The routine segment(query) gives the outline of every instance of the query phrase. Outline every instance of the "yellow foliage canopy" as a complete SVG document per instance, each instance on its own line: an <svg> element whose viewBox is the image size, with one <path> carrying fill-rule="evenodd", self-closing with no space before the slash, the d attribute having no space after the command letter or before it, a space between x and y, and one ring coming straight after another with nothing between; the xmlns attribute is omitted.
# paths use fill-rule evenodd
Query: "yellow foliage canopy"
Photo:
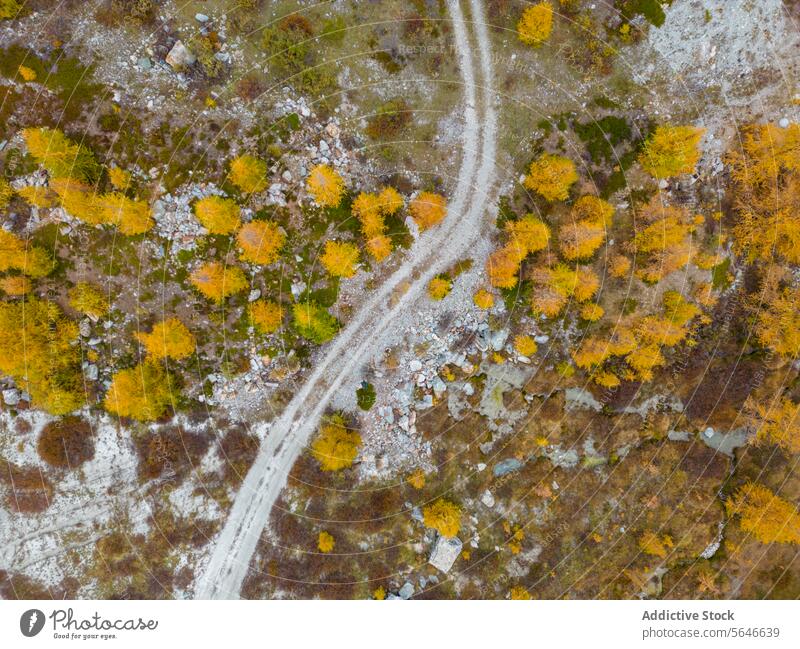
<svg viewBox="0 0 800 649"><path fill-rule="evenodd" d="M0 228L0 273L12 269L35 278L42 277L48 274L53 269L53 263L48 254L41 248L30 245L12 233Z"/></svg>
<svg viewBox="0 0 800 649"><path fill-rule="evenodd" d="M548 201L564 200L568 197L570 188L579 179L574 164L569 158L546 153L531 163L528 174L524 180L524 186L540 195Z"/></svg>
<svg viewBox="0 0 800 649"><path fill-rule="evenodd" d="M561 227L559 234L559 244L562 256L568 260L589 259L605 240L607 231L611 224L614 211L614 207L602 199L588 195L578 199L572 209L570 215L570 222Z"/></svg>
<svg viewBox="0 0 800 649"><path fill-rule="evenodd" d="M552 31L553 15L553 10L551 2L543 1L526 8L517 24L518 37L521 42L535 47L540 45L548 39Z"/></svg>
<svg viewBox="0 0 800 649"><path fill-rule="evenodd" d="M219 262L207 262L196 269L190 276L191 283L206 297L220 304L226 297L239 292L246 288L248 284L244 274L238 267L226 266Z"/></svg>
<svg viewBox="0 0 800 649"><path fill-rule="evenodd" d="M286 233L275 223L268 221L256 220L242 226L237 235L237 242L241 250L240 259L246 262L262 265L268 265L273 263L277 260L286 240Z"/></svg>
<svg viewBox="0 0 800 649"><path fill-rule="evenodd" d="M173 317L156 324L150 333L141 332L136 335L146 349L148 354L154 358L159 359L168 357L179 361L189 356L194 352L196 345L195 337L183 323L177 318Z"/></svg>
<svg viewBox="0 0 800 649"><path fill-rule="evenodd" d="M22 296L27 294L32 290L33 286L29 278L22 276L8 276L6 277L0 278L0 289L8 295L16 297Z"/></svg>
<svg viewBox="0 0 800 649"><path fill-rule="evenodd" d="M726 160L730 163L737 220L733 229L736 252L746 253L750 260L757 259L772 261L776 256L793 264L800 264L800 124L790 124L786 130L768 124L745 128L742 133L742 148L729 153Z"/></svg>
<svg viewBox="0 0 800 649"><path fill-rule="evenodd" d="M749 396L745 404L748 425L756 431L756 438L759 442L775 444L790 453L800 453L800 407L792 401L784 397L772 400L766 407Z"/></svg>
<svg viewBox="0 0 800 649"><path fill-rule="evenodd" d="M314 167L311 171L307 179L307 187L309 192L319 207L336 207L340 204L345 192L344 182L340 175L331 167L325 164L321 164Z"/></svg>
<svg viewBox="0 0 800 649"><path fill-rule="evenodd" d="M759 541L766 544L775 542L782 543L800 544L800 515L794 505L774 494L767 488L759 484L750 482L741 487L726 503L726 509L729 516L739 516L741 529L752 535Z"/></svg>
<svg viewBox="0 0 800 649"><path fill-rule="evenodd" d="M340 414L336 414L321 425L319 434L312 444L311 449L312 454L319 463L322 471L338 471L350 467L356 458L361 440L360 435L355 431L348 429L343 418Z"/></svg>
<svg viewBox="0 0 800 649"><path fill-rule="evenodd" d="M519 250L520 259L530 254L534 253L546 248L550 238L550 230L549 226L532 214L528 214L517 220L511 220L506 223L505 227L506 231L510 236L510 243L520 249Z"/></svg>
<svg viewBox="0 0 800 649"><path fill-rule="evenodd" d="M703 129L686 126L678 126L662 125L647 139L639 157L639 162L647 173L659 179L666 178L679 174L693 172L700 157L699 141L704 133Z"/></svg>
<svg viewBox="0 0 800 649"><path fill-rule="evenodd" d="M444 537L453 537L457 535L460 530L461 522L461 510L459 506L448 500L440 498L433 503L423 508L423 517L425 525L436 530Z"/></svg>
<svg viewBox="0 0 800 649"><path fill-rule="evenodd" d="M529 357L536 353L538 346L533 337L526 335L516 335L513 342L515 351L523 356Z"/></svg>
<svg viewBox="0 0 800 649"><path fill-rule="evenodd" d="M267 166L265 162L250 155L243 155L236 158L231 162L229 175L231 182L243 192L247 194L262 192L267 186L266 174L267 172Z"/></svg>
<svg viewBox="0 0 800 649"><path fill-rule="evenodd" d="M141 234L150 230L155 223L151 215L150 207L146 202L131 199L121 193L115 192L101 196L99 203L102 214L102 220L107 223L116 225L123 234L131 236Z"/></svg>
<svg viewBox="0 0 800 649"><path fill-rule="evenodd" d="M411 203L409 207L409 211L412 217L421 231L424 231L440 223L445 217L447 212L446 199L442 196L438 194L430 192L421 192Z"/></svg>
<svg viewBox="0 0 800 649"><path fill-rule="evenodd" d="M332 241L330 240L325 243L324 251L320 258L322 264L329 274L335 277L343 277L348 278L355 275L359 256L358 248L352 243L348 242Z"/></svg>
<svg viewBox="0 0 800 649"><path fill-rule="evenodd" d="M273 333L279 329L281 325L283 317L283 308L277 303L261 299L250 304L249 309L249 313L254 326L261 332L267 334Z"/></svg>
<svg viewBox="0 0 800 649"><path fill-rule="evenodd" d="M79 282L72 288L68 292L69 303L71 307L80 313L84 314L95 320L103 316L109 309L108 297L100 291L97 287L85 282Z"/></svg>
<svg viewBox="0 0 800 649"><path fill-rule="evenodd" d="M473 299L474 304L479 308L484 310L489 309L494 305L494 296L488 290L481 288L474 294Z"/></svg>
<svg viewBox="0 0 800 649"><path fill-rule="evenodd" d="M319 551L323 553L327 553L331 552L334 548L335 544L335 540L333 536L326 531L320 531L318 538L318 547Z"/></svg>
<svg viewBox="0 0 800 649"><path fill-rule="evenodd" d="M213 195L198 200L194 207L194 213L199 222L212 234L228 235L236 231L241 223L239 206L231 199Z"/></svg>
<svg viewBox="0 0 800 649"><path fill-rule="evenodd" d="M42 128L29 128L22 131L22 136L25 141L29 152L36 162L44 167L48 172L51 178L72 178L79 181L91 182L98 176L99 166L90 150L82 145L74 143L58 129Z"/></svg>
<svg viewBox="0 0 800 649"><path fill-rule="evenodd" d="M439 301L443 299L450 293L452 286L452 282L448 277L438 276L431 280L428 285L428 294L430 298L436 301Z"/></svg>
<svg viewBox="0 0 800 649"><path fill-rule="evenodd" d="M18 386L30 394L34 405L56 415L66 414L82 406L85 400L81 368L81 356L80 347L74 344L78 337L78 328L75 323L64 318L60 308L54 303L32 299L26 302L0 303L0 372L12 377Z"/></svg>
<svg viewBox="0 0 800 649"><path fill-rule="evenodd" d="M169 375L159 363L149 360L132 368L121 370L115 374L104 401L104 408L112 414L142 421L150 421L158 419L166 413L172 401L172 392Z"/></svg>

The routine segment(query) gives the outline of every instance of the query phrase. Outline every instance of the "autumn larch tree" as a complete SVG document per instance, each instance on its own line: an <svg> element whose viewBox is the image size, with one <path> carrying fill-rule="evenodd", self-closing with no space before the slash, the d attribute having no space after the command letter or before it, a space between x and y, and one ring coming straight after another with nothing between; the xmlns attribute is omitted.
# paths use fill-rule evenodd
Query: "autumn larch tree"
<svg viewBox="0 0 800 649"><path fill-rule="evenodd" d="M569 222L562 226L559 232L559 246L562 256L569 261L590 259L596 251L605 240L607 232L612 222L614 208L609 203L595 196L587 195L578 199L570 212Z"/></svg>
<svg viewBox="0 0 800 649"><path fill-rule="evenodd" d="M251 155L243 155L232 160L230 167L230 172L229 177L232 183L244 193L248 194L257 193L265 190L267 186L266 174L267 172L267 166L265 162Z"/></svg>
<svg viewBox="0 0 800 649"><path fill-rule="evenodd" d="M68 292L69 303L71 307L80 313L88 316L95 321L107 313L109 306L109 302L108 297L99 289L93 285L85 282L79 282L72 288Z"/></svg>
<svg viewBox="0 0 800 649"><path fill-rule="evenodd" d="M740 488L725 504L729 517L739 516L742 531L751 534L759 541L766 544L775 542L782 543L800 544L800 514L794 505L773 493L766 486L750 482Z"/></svg>
<svg viewBox="0 0 800 649"><path fill-rule="evenodd" d="M356 264L358 263L359 253L358 249L354 243L330 240L325 243L324 251L320 258L320 262L331 276L348 278L356 275Z"/></svg>
<svg viewBox="0 0 800 649"><path fill-rule="evenodd" d="M452 281L449 277L440 275L440 276L435 277L429 282L428 289L428 294L431 299L435 301L439 301L445 298L450 292L452 288Z"/></svg>
<svg viewBox="0 0 800 649"><path fill-rule="evenodd" d="M260 265L269 265L277 261L280 252L286 242L286 234L278 225L269 221L257 220L243 225L237 234L237 242L241 250L240 257L242 261Z"/></svg>
<svg viewBox="0 0 800 649"><path fill-rule="evenodd" d="M53 262L43 248L29 244L12 233L0 228L0 272L15 270L34 278L42 277L50 273L54 266Z"/></svg>
<svg viewBox="0 0 800 649"><path fill-rule="evenodd" d="M320 531L318 538L317 546L320 552L325 553L330 553L334 549L335 545L335 539L329 532L325 531Z"/></svg>
<svg viewBox="0 0 800 649"><path fill-rule="evenodd" d="M700 158L699 142L704 132L703 129L687 126L680 126L662 125L647 139L639 156L639 161L645 171L656 178L662 179L681 174L694 172L696 165Z"/></svg>
<svg viewBox="0 0 800 649"><path fill-rule="evenodd" d="M455 537L460 530L461 524L461 510L459 506L452 502L446 499L441 498L423 508L423 518L425 526L435 529L444 537Z"/></svg>
<svg viewBox="0 0 800 649"><path fill-rule="evenodd" d="M283 317L283 309L279 304L267 300L262 299L252 302L249 306L249 312L252 323L261 333L268 334L275 332L280 328Z"/></svg>
<svg viewBox="0 0 800 649"><path fill-rule="evenodd" d="M109 413L142 421L154 421L165 415L175 396L169 375L157 361L149 360L131 368L118 371L114 376L104 400L104 407Z"/></svg>
<svg viewBox="0 0 800 649"><path fill-rule="evenodd" d="M307 189L318 206L323 207L336 207L340 204L345 192L345 186L342 177L330 166L326 164L321 164L314 167L311 171L307 179Z"/></svg>
<svg viewBox="0 0 800 649"><path fill-rule="evenodd" d="M518 37L521 42L536 47L545 42L549 37L552 31L553 15L553 9L551 3L547 1L542 1L528 7L524 10L520 19L517 24Z"/></svg>
<svg viewBox="0 0 800 649"><path fill-rule="evenodd" d="M189 278L191 282L205 297L216 302L221 303L227 297L243 290L247 287L248 283L244 274L240 268L233 266L226 266L219 262L206 262L193 271Z"/></svg>
<svg viewBox="0 0 800 649"><path fill-rule="evenodd" d="M322 423L318 435L311 445L312 454L318 462L322 471L338 471L350 467L356 459L361 438L357 432L348 428L343 416L339 414L335 414Z"/></svg>
<svg viewBox="0 0 800 649"><path fill-rule="evenodd" d="M196 339L189 329L177 318L172 317L155 325L150 333L140 332L136 335L149 355L154 359L169 358L176 360L182 360L194 353L196 346Z"/></svg>
<svg viewBox="0 0 800 649"><path fill-rule="evenodd" d="M22 131L22 136L33 159L47 170L51 178L70 178L83 182L92 183L99 176L100 168L91 151L83 145L75 143L64 135L59 129L43 128L29 128Z"/></svg>
<svg viewBox="0 0 800 649"><path fill-rule="evenodd" d="M145 233L156 224L151 215L151 209L146 202L132 199L119 192L102 195L97 202L102 212L103 222L116 226L122 234L132 236Z"/></svg>
<svg viewBox="0 0 800 649"><path fill-rule="evenodd" d="M546 153L531 163L528 174L525 178L523 183L525 187L537 193L549 201L561 201L568 198L570 188L579 179L574 164L569 158Z"/></svg>
<svg viewBox="0 0 800 649"><path fill-rule="evenodd" d="M800 153L800 125L792 123L785 129L769 124L745 127L740 134L741 148L730 151L725 159L729 164L733 181L731 190L736 216L733 228L735 251L753 261L771 262L777 258L792 264L800 264Z"/></svg>
<svg viewBox="0 0 800 649"><path fill-rule="evenodd" d="M0 303L0 372L13 378L19 388L31 394L32 404L54 415L66 414L82 406L85 401L83 379L81 371L81 349L76 343L78 339L78 328L76 323L66 318L56 304L36 299L31 299L25 302Z"/></svg>
<svg viewBox="0 0 800 649"><path fill-rule="evenodd" d="M788 398L783 397L771 399L767 404L760 403L750 395L745 403L745 410L749 427L756 431L756 438L757 442L775 444L790 453L800 453L800 407Z"/></svg>
<svg viewBox="0 0 800 649"><path fill-rule="evenodd" d="M409 206L409 211L420 231L424 231L440 223L445 217L447 212L446 199L441 195L431 192L424 191L420 193L417 197L412 200Z"/></svg>
<svg viewBox="0 0 800 649"><path fill-rule="evenodd" d="M197 219L209 233L214 234L226 235L231 234L237 230L241 224L240 213L240 207L231 199L215 195L199 199L194 206L194 212Z"/></svg>

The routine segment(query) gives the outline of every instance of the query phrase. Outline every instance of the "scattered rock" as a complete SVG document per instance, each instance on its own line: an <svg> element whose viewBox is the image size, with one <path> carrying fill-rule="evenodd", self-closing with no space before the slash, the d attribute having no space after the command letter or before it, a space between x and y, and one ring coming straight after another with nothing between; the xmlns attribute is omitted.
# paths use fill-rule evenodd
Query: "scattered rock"
<svg viewBox="0 0 800 649"><path fill-rule="evenodd" d="M410 582L406 582L400 589L398 593L399 597L404 600L410 599L413 595L415 591L414 586Z"/></svg>
<svg viewBox="0 0 800 649"><path fill-rule="evenodd" d="M493 473L496 477L500 477L518 470L523 466L522 462L515 458L508 458L510 459L503 460L495 465L493 469Z"/></svg>
<svg viewBox="0 0 800 649"><path fill-rule="evenodd" d="M429 563L441 571L445 573L449 571L461 552L462 546L462 542L458 537L448 538L439 535L429 559Z"/></svg>
<svg viewBox="0 0 800 649"><path fill-rule="evenodd" d="M481 497L481 502L488 508L493 508L495 504L495 500L493 496L487 488L483 493Z"/></svg>
<svg viewBox="0 0 800 649"><path fill-rule="evenodd" d="M2 395L4 403L8 406L15 406L20 402L21 398L21 394L19 390L15 389L6 389L2 391Z"/></svg>
<svg viewBox="0 0 800 649"><path fill-rule="evenodd" d="M183 43L182 41L178 40L167 55L165 59L166 63L170 65L174 70L179 71L195 63L196 57Z"/></svg>
<svg viewBox="0 0 800 649"><path fill-rule="evenodd" d="M197 13L196 15L195 13L195 20L202 23L205 23L209 21L209 17L206 15L201 13Z"/></svg>

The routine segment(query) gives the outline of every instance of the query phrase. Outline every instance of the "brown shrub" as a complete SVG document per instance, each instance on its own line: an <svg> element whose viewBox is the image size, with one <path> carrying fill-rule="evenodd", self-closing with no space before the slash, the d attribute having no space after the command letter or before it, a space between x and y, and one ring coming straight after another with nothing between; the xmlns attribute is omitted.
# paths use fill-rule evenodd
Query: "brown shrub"
<svg viewBox="0 0 800 649"><path fill-rule="evenodd" d="M46 425L39 438L37 447L39 455L45 462L55 467L73 469L92 459L95 451L94 447L93 432L90 423L80 417L72 416L67 416Z"/></svg>
<svg viewBox="0 0 800 649"><path fill-rule="evenodd" d="M21 467L7 462L5 467L0 470L0 481L6 485L7 489L6 501L9 508L13 511L21 513L38 513L44 511L49 506L53 493L53 487L51 483L37 467Z"/></svg>

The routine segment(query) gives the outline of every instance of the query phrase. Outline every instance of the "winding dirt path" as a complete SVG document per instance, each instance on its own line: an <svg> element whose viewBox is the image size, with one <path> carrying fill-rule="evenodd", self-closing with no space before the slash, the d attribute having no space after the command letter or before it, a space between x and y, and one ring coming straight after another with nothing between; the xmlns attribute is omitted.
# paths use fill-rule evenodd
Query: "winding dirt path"
<svg viewBox="0 0 800 649"><path fill-rule="evenodd" d="M464 128L461 138L462 157L457 184L445 221L438 227L425 233L416 241L408 259L380 288L370 295L357 314L337 336L306 381L278 419L274 421L255 461L240 487L224 527L218 536L204 572L197 579L195 593L196 599L234 599L238 597L263 528L296 460L309 441L326 407L345 379L370 359L375 352L385 346L382 333L387 331L393 321L423 295L429 280L461 258L480 234L495 177L496 117L493 101L490 47L482 0L469 0L479 65L476 69L465 19L458 0L446 0L452 21L459 69L465 91ZM393 293L406 282L412 284L395 304L389 305ZM479 98L476 80L479 73L482 82Z"/></svg>

